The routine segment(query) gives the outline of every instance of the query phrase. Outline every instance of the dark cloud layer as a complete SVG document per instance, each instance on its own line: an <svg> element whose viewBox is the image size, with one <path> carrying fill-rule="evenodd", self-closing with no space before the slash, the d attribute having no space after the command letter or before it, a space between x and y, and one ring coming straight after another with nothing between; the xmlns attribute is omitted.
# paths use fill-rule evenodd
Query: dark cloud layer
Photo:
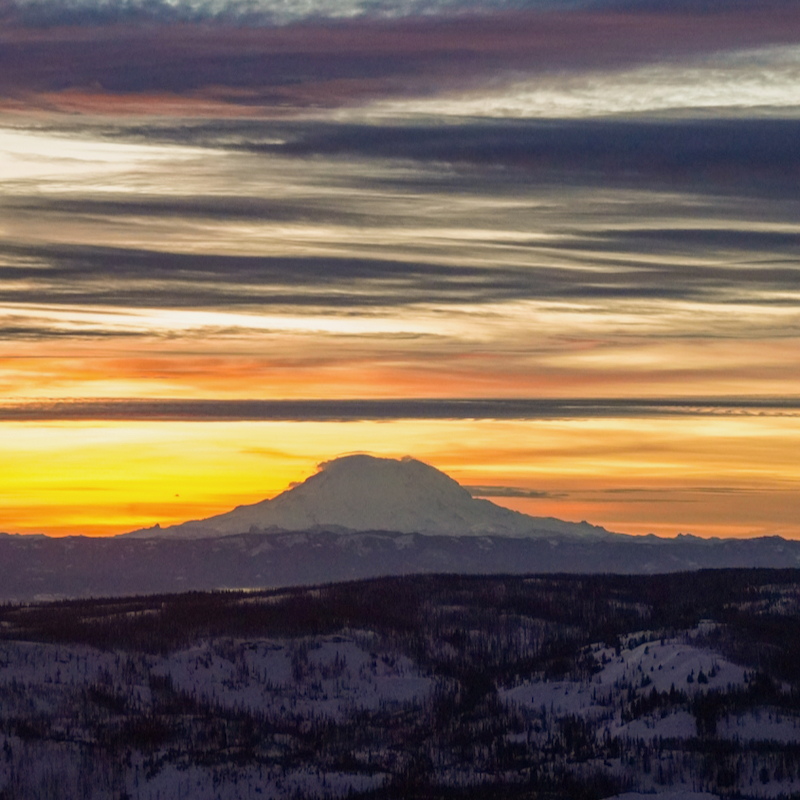
<svg viewBox="0 0 800 800"><path fill-rule="evenodd" d="M692 120L675 122L563 121L510 121L444 126L353 126L311 125L283 129L287 139L281 144L245 140L237 146L255 152L283 153L298 156L324 155L344 157L395 158L508 168L534 174L539 178L593 184L610 181L617 185L663 185L671 183L707 192L732 190L750 192L786 193L798 198L797 187L800 182L800 120L790 119Z"/></svg>
<svg viewBox="0 0 800 800"><path fill-rule="evenodd" d="M332 203L323 204L311 198L301 200L257 198L215 194L211 196L144 197L129 195L123 199L90 197L16 197L12 202L14 210L38 213L70 214L78 218L85 216L114 218L119 217L150 218L154 219L175 217L208 220L248 220L264 222L282 222L299 221L348 225L368 225L369 216L351 209L337 207Z"/></svg>
<svg viewBox="0 0 800 800"><path fill-rule="evenodd" d="M672 398L626 399L465 399L329 400L96 400L50 401L0 404L0 421L97 420L230 421L305 421L340 422L370 420L466 420L470 419L509 420L673 417L678 416L796 414L800 411L800 399L692 398L677 400Z"/></svg>
<svg viewBox="0 0 800 800"><path fill-rule="evenodd" d="M398 3L375 15L367 13L347 21L325 21L326 10L304 10L306 18L282 27L259 26L256 19L240 19L207 5L146 3L8 4L0 37L0 96L35 104L37 96L73 92L72 103L113 115L113 96L136 94L216 99L231 105L257 109L328 108L399 96L428 96L444 90L473 87L509 75L545 73L555 70L608 69L684 58L731 49L795 43L800 39L800 10L795 3L706 3L701 7L637 4L634 9L600 5L549 4L513 3L503 9L491 4L468 5L466 14L461 3L452 3L440 13L405 14ZM170 113L153 100L152 113ZM149 17L150 24L133 24L139 16ZM387 13L397 6L399 19Z"/></svg>
<svg viewBox="0 0 800 800"><path fill-rule="evenodd" d="M740 194L800 200L800 119L692 119L676 121L586 120L493 120L450 125L436 124L396 124L366 125L307 122L299 123L229 120L173 125L155 122L107 129L104 135L112 139L121 138L304 159L322 156L346 160L395 159L421 163L453 165L457 172L429 171L393 179L396 185L412 189L417 181L421 189L434 186L460 191L498 191L508 193L535 180L537 184L639 187L650 190L676 188L707 194ZM300 207L296 204L220 198L219 209L229 206L242 215L283 214ZM202 213L208 201L192 200L184 203L187 213ZM303 213L338 214L333 206L321 210L305 204ZM371 180L368 170L353 170L353 182Z"/></svg>

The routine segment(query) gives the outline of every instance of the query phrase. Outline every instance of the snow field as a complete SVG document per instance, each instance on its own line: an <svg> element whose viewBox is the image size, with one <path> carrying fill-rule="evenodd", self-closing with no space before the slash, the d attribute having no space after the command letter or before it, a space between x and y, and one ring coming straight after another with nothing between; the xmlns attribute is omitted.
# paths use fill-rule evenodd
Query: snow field
<svg viewBox="0 0 800 800"><path fill-rule="evenodd" d="M655 689L660 692L669 692L672 687L691 696L698 692L745 685L745 669L731 663L712 651L676 640L655 640L619 652L601 645L592 645L591 652L601 669L587 681L526 681L518 686L499 692L503 700L536 710L544 707L547 712L561 716L572 714L595 718L609 718L614 706L618 706L621 694L630 688L639 696Z"/></svg>
<svg viewBox="0 0 800 800"><path fill-rule="evenodd" d="M291 639L212 639L164 656L108 652L88 647L0 641L0 709L4 720L50 720L48 737L24 741L14 722L0 737L0 791L13 795L12 776L25 770L27 785L40 788L41 797L77 798L77 788L55 795L59 782L76 788L99 768L92 760L92 738L100 722L111 732L131 709L146 714L172 692L192 697L211 711L258 712L271 722L291 719L296 731L307 731L315 722L343 723L359 712L427 702L433 695L437 683L404 655L380 652L378 636L367 631L347 630L335 635ZM624 778L637 769L635 789L656 791L663 800L711 800L714 796L668 790L669 785L700 789L714 784L691 781L696 765L690 751L666 740L685 740L697 737L697 722L684 701L702 692L745 686L745 670L701 645L700 630L679 639L661 639L646 633L629 636L620 651L597 644L588 648L597 670L583 681L530 679L497 693L502 701L521 710L523 732L506 734L505 741L529 748L526 757L553 744L563 733L561 720L574 716L590 722L588 736L602 748L605 740L622 740L623 752L572 764L571 770L590 779L598 771ZM117 773L110 766L94 783L117 788L93 795L94 800L117 800L123 788L135 800L272 798L287 800L299 794L333 798L380 787L394 768L389 757L376 758L366 738L344 759L294 761L282 729L271 740L259 740L261 762L236 762L237 744L231 746L231 760L211 763L168 756L169 744L158 744L155 750L134 750ZM740 758L735 786L743 796L768 799L800 794L800 775L779 767L777 745L800 743L800 718L767 707L721 717L716 723L716 738L741 743L760 742L754 751ZM473 768L444 759L435 772L445 785L468 785L477 779ZM668 694L673 685L683 699L642 715L642 701L654 690ZM652 763L645 772L635 760L639 742L649 745ZM629 795L619 800L636 800L654 795ZM489 745L482 745L484 759L489 763Z"/></svg>
<svg viewBox="0 0 800 800"><path fill-rule="evenodd" d="M381 705L423 701L433 691L434 681L422 675L407 657L371 654L360 647L353 638L330 636L289 642L259 640L206 643L173 654L153 666L153 674L171 677L173 687L211 704L227 708L241 708L277 713L287 712L309 718L326 717L340 722L355 710L378 710Z"/></svg>
<svg viewBox="0 0 800 800"><path fill-rule="evenodd" d="M73 798L72 789L58 790L59 783L76 788L94 768L75 740L91 742L94 719L82 719L82 692L105 692L100 701L110 703L109 714L114 717L114 703L146 713L154 706L151 679L166 681L166 686L220 709L257 711L279 719L344 721L354 712L423 701L433 692L434 680L422 674L406 656L373 653L374 634L355 630L351 635L313 637L291 640L218 640L203 642L165 657L139 654L132 656L85 647L11 642L0 644L0 719L35 719L46 716L57 740L42 740L31 743L0 733L0 793L9 785L14 773L24 774L26 787L37 787L42 797ZM128 756L130 763L103 780L109 787L122 780L130 797L139 800L271 798L285 800L303 794L327 799L380 787L388 778L387 774L292 766L279 760L273 765L210 766L168 761L159 750L147 757L137 751ZM119 790L108 790L108 800L119 796ZM92 798L105 800L106 794L97 791Z"/></svg>
<svg viewBox="0 0 800 800"><path fill-rule="evenodd" d="M350 793L379 788L388 778L384 774L369 775L313 770L294 770L270 769L258 766L205 768L194 765L182 766L167 764L155 775L145 779L140 764L128 773L126 791L133 800L254 800L283 800L307 794L321 799L341 797Z"/></svg>

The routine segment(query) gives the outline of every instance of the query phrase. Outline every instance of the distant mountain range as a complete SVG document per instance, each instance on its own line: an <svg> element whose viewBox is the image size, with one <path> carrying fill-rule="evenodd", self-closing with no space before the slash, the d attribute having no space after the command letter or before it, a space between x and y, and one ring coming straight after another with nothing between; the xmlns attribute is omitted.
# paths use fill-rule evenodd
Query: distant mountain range
<svg viewBox="0 0 800 800"><path fill-rule="evenodd" d="M111 538L24 536L0 534L0 601L158 593L225 588L276 587L415 573L610 573L645 574L731 567L800 567L800 543L776 537L748 539L704 539L684 535L672 539L615 534L593 525L527 516L472 497L467 490L440 471L411 458L398 461L358 455L325 463L317 475L274 498L211 518L166 528L155 527Z"/></svg>

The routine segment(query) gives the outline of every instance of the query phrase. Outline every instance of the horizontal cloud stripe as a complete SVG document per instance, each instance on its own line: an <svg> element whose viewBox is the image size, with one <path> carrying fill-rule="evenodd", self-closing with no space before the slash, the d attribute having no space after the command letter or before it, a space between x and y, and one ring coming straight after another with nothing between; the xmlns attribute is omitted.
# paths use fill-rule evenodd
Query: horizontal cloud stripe
<svg viewBox="0 0 800 800"><path fill-rule="evenodd" d="M270 13L254 12L247 20L215 3L130 2L114 3L0 3L0 95L34 107L42 105L41 93L91 109L98 102L112 108L116 97L133 94L180 96L193 101L219 100L229 112L269 107L348 108L370 100L421 96L501 82L510 75L550 74L555 70L605 70L666 60L677 63L698 56L736 49L795 44L800 36L800 14L795 3L752 3L730 8L720 2L700 13L685 8L652 10L644 3L640 13L601 7L572 11L545 11L529 1L521 9L498 9L491 4L476 4L467 9L484 13L437 14L442 4L426 2L430 14L392 13L403 4L385 4L381 14L364 13L364 0L325 0L333 15L309 3L297 18L290 11L282 21L302 23L270 28ZM202 24L203 8L223 24ZM130 24L149 15L153 25ZM326 20L337 14L354 14L351 19ZM190 9L184 19L176 18L176 9ZM161 111L175 113L169 99Z"/></svg>
<svg viewBox="0 0 800 800"><path fill-rule="evenodd" d="M144 400L116 399L7 403L0 405L0 421L92 420L235 421L341 421L420 419L485 419L508 420L582 418L610 418L674 416L699 416L729 414L800 414L800 399L770 398L658 398L650 399L627 398L623 399L433 399L359 400Z"/></svg>
<svg viewBox="0 0 800 800"><path fill-rule="evenodd" d="M483 304L507 301L565 298L622 298L701 299L706 302L734 302L747 289L774 294L761 303L796 305L800 271L793 257L800 249L800 233L669 229L638 231L597 231L548 241L541 245L520 243L531 251L529 266L476 266L405 261L327 257L313 258L285 258L173 253L93 247L38 247L0 246L0 303L132 308L312 307L329 309L409 306L416 303ZM724 248L767 255L756 263L701 264L705 247L713 256ZM593 252L615 253L619 259L606 260L600 268L584 258ZM667 255L684 248L694 256L691 263L671 263ZM547 263L557 250L565 266ZM651 258L660 252L666 256L661 264Z"/></svg>
<svg viewBox="0 0 800 800"><path fill-rule="evenodd" d="M600 169L610 172L636 168L649 176L661 170L688 174L700 167L703 180L713 180L716 169L737 166L757 176L761 171L800 166L800 118L728 119L626 120L488 120L449 125L410 123L359 124L320 122L271 122L247 120L218 120L188 125L171 125L167 121L123 126L104 132L110 139L136 137L151 141L245 152L302 156L324 155L506 165L522 168L569 170ZM732 181L737 176L725 173L719 180Z"/></svg>
<svg viewBox="0 0 800 800"><path fill-rule="evenodd" d="M494 497L505 497L520 498L541 499L559 497L565 497L566 493L554 493L517 487L499 486L478 486L466 485L462 487L471 493L473 497L481 498Z"/></svg>
<svg viewBox="0 0 800 800"><path fill-rule="evenodd" d="M677 186L700 194L782 197L794 200L800 175L800 119L747 119L605 120L491 120L444 125L386 123L375 125L313 122L287 123L240 120L219 120L180 126L164 122L123 126L102 131L111 141L147 140L152 142L292 159L325 156L341 161L365 159L353 176L355 185L381 185L382 179L365 166L373 159L419 162L421 169L392 179L410 190L520 191L519 173L535 174L537 186L614 186L674 190ZM324 213L328 220L347 222L358 218L329 204L270 203L261 199L220 197L215 209L213 200L173 199L184 215L277 219L305 210L311 220ZM156 214L165 200L138 201L140 213ZM93 201L80 200L77 210L91 213ZM125 213L123 208L109 203L107 213ZM433 163L449 168L431 170Z"/></svg>
<svg viewBox="0 0 800 800"><path fill-rule="evenodd" d="M299 155L320 154L339 154L438 160L462 160L480 163L528 160L533 163L550 160L582 167L609 161L619 165L655 162L673 168L712 167L717 164L740 162L754 167L779 166L788 158L795 162L800 161L800 119L732 119L667 121L517 121L509 120L453 126L385 125L380 126L316 124L281 128L287 140L280 142L245 141L231 146L254 151L295 153Z"/></svg>

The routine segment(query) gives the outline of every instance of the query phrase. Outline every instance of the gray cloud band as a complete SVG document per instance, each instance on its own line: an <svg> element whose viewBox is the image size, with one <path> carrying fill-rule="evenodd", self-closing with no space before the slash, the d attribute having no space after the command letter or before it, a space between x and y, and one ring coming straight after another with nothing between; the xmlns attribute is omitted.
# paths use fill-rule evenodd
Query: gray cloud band
<svg viewBox="0 0 800 800"><path fill-rule="evenodd" d="M390 420L533 420L599 418L638 418L672 416L762 415L797 415L800 411L800 399L764 398L631 399L419 399L377 400L132 400L128 399L53 401L0 404L0 421L116 421L285 421L334 422Z"/></svg>

